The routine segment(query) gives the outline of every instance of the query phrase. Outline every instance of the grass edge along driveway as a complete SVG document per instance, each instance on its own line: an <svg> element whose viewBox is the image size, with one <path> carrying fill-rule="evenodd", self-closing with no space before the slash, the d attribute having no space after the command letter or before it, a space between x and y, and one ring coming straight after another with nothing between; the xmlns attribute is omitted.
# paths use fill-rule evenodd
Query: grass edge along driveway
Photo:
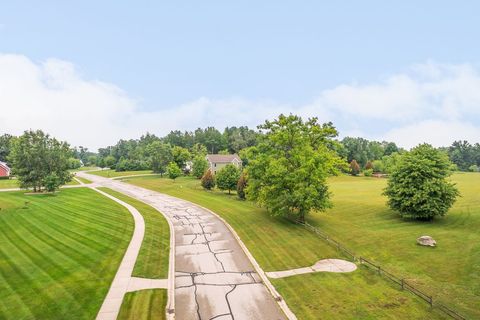
<svg viewBox="0 0 480 320"><path fill-rule="evenodd" d="M201 189L198 180L190 178L179 178L176 182L151 176L123 179L132 184L187 200L205 207L215 212L225 219L236 231L262 268L266 271L275 271L308 266L321 259L343 257L331 247L311 233L282 219L273 218L262 209L247 201L241 201L222 192L207 192ZM359 268L356 272L344 275L321 273L291 277L272 281L299 319L349 319L353 318L374 319L404 318L415 319L439 319L443 318L424 303L410 294L403 292L365 268Z"/></svg>

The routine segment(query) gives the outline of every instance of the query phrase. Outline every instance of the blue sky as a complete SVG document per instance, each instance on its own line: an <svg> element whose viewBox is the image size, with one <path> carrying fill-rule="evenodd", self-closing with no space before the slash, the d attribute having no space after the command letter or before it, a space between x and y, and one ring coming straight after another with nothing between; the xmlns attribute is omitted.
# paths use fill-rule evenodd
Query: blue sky
<svg viewBox="0 0 480 320"><path fill-rule="evenodd" d="M174 128L193 129L199 126L254 125L281 112L291 112L335 122L342 134L362 135L378 139L388 138L408 147L424 140L440 146L460 137L473 140L480 135L480 100L476 94L480 54L480 21L478 17L480 3L472 1L404 1L395 3L382 1L240 1L171 1L83 1L74 3L66 1L0 1L0 60L0 79L3 72L5 83L0 82L0 108L23 109L12 121L0 116L0 130L16 133L29 127L39 127L77 144L84 144L94 148L121 138L129 138L146 131L163 134ZM27 115L45 112L53 117L74 116L78 107L104 118L92 122L92 135L83 134L70 126L59 125L50 120ZM14 98L12 91L33 97L28 101ZM95 130L94 126L108 127L109 132ZM446 132L440 137L431 134L438 130ZM12 88L11 77L18 79Z"/></svg>

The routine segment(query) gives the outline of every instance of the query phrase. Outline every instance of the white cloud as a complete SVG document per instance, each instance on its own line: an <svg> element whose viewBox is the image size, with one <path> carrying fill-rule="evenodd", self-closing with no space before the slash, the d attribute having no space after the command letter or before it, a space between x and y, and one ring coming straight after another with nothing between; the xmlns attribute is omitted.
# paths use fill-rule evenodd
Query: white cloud
<svg viewBox="0 0 480 320"><path fill-rule="evenodd" d="M172 108L149 112L142 111L139 105L119 88L109 83L84 79L72 63L51 58L43 63L35 63L23 55L0 55L0 134L4 132L19 134L26 129L41 129L74 145L84 145L93 149L114 143L121 138L136 138L147 131L161 135L175 129L188 130L211 125L219 128L235 125L247 125L253 127L282 113L293 113L305 116L318 116L321 121L333 121L343 133L357 134L372 138L393 140L403 146L409 147L424 141L439 145L445 145L456 139L467 139L473 142L480 141L480 73L470 65L441 65L430 62L414 66L405 73L393 75L378 83L341 85L324 91L309 104L298 106L280 104L274 101L253 101L241 98L215 99L204 97Z"/></svg>

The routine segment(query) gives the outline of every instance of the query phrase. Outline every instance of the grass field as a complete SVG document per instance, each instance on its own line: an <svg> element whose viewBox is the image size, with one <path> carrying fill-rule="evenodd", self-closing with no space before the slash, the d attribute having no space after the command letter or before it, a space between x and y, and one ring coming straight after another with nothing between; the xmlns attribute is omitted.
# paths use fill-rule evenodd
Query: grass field
<svg viewBox="0 0 480 320"><path fill-rule="evenodd" d="M339 240L360 255L369 257L394 273L406 278L441 301L471 318L480 318L480 173L460 173L452 176L452 180L456 183L462 195L446 217L427 222L405 221L385 206L386 198L380 195L386 184L386 179L356 177L337 177L330 179L333 196L334 208L323 214L311 215L310 223L319 227ZM424 247L416 245L416 238L423 235L431 235L437 242L437 248Z"/></svg>
<svg viewBox="0 0 480 320"><path fill-rule="evenodd" d="M18 181L15 179L0 179L0 189L5 189L18 188Z"/></svg>
<svg viewBox="0 0 480 320"><path fill-rule="evenodd" d="M235 196L220 192L204 192L199 185L199 181L191 178L179 178L176 182L151 176L124 179L130 183L185 199L197 203L210 209L221 215L235 229L261 266L266 272L308 266L323 258L342 257L335 250L313 234L282 219L272 218L262 209L249 202L237 200ZM440 319L444 317L433 311L423 302L413 296L398 289L366 268L362 267L352 274L335 274L321 273L291 277L272 281L299 319L350 319L354 318L369 319L404 319Z"/></svg>
<svg viewBox="0 0 480 320"><path fill-rule="evenodd" d="M125 208L87 188L62 189L56 196L48 195L26 195L22 192L0 192L0 319L94 319L101 305L131 237L133 229L133 219Z"/></svg>
<svg viewBox="0 0 480 320"><path fill-rule="evenodd" d="M168 223L162 214L152 207L142 202L129 197L108 188L98 188L101 190L135 207L140 212L144 219L145 223L145 233L141 248L133 272L133 276L147 278L155 278L162 279L168 277L170 232Z"/></svg>
<svg viewBox="0 0 480 320"><path fill-rule="evenodd" d="M19 180L13 179L0 179L0 189L4 189L19 188L18 181ZM78 185L79 183L73 179L68 183L65 185Z"/></svg>
<svg viewBox="0 0 480 320"><path fill-rule="evenodd" d="M166 319L165 311L167 299L167 290L163 289L156 289L152 290L143 290L126 294L119 314L117 318L119 320L161 320Z"/></svg>
<svg viewBox="0 0 480 320"><path fill-rule="evenodd" d="M69 170L72 172L87 171L93 170L97 170L101 169L99 167L91 166L83 166L85 167L81 167L76 169Z"/></svg>
<svg viewBox="0 0 480 320"><path fill-rule="evenodd" d="M152 174L154 173L150 170L134 171L124 171L118 172L114 170L110 169L106 170L100 170L89 172L89 174L92 174L104 177L111 178L126 176L137 175L148 174Z"/></svg>
<svg viewBox="0 0 480 320"><path fill-rule="evenodd" d="M85 184L89 184L93 182L87 179L82 177L76 176L76 180L77 179L84 183Z"/></svg>

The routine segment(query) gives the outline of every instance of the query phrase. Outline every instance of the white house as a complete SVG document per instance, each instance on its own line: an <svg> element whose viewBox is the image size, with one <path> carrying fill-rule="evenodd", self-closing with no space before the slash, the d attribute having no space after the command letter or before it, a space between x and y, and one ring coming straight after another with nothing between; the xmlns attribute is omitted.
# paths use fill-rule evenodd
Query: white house
<svg viewBox="0 0 480 320"><path fill-rule="evenodd" d="M237 154L230 155L214 154L210 154L206 156L206 160L208 161L210 170L214 175L219 170L229 164L232 164L239 168L242 166L242 161L240 158Z"/></svg>

